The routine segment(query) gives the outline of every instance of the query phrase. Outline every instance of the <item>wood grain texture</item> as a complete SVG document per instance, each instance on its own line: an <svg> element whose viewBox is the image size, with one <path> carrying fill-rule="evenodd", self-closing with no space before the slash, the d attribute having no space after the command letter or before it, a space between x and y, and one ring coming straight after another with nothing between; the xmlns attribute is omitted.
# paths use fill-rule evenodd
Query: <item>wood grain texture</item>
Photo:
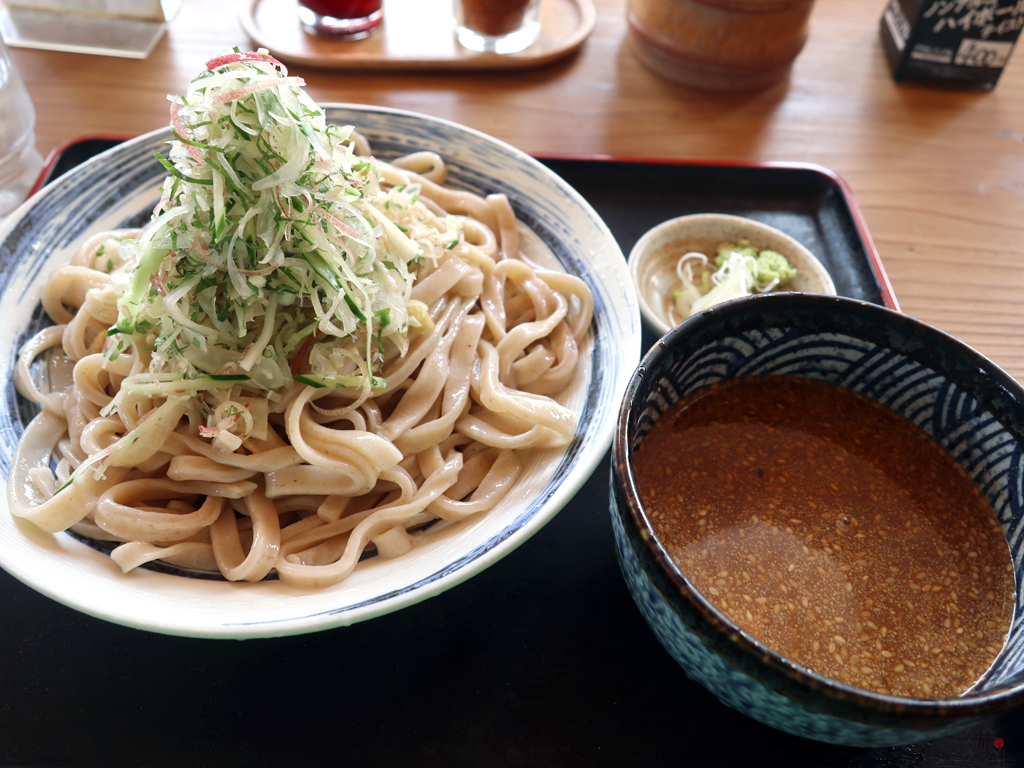
<svg viewBox="0 0 1024 768"><path fill-rule="evenodd" d="M812 15L810 39L787 82L755 94L706 94L674 85L646 71L626 45L625 0L598 0L596 29L577 54L539 69L505 73L327 72L296 66L290 72L305 78L316 100L379 104L418 111L464 123L532 152L758 161L779 160L816 162L831 168L847 179L864 213L904 311L943 329L991 357L1021 381L1024 375L1024 53L1016 52L994 91L892 82L877 33L883 1L819 0ZM11 51L37 109L37 142L43 153L69 139L86 134L136 134L167 125L166 94L180 92L213 53L233 46L252 47L237 19L241 2L187 0L151 56L142 61L18 49Z"/></svg>

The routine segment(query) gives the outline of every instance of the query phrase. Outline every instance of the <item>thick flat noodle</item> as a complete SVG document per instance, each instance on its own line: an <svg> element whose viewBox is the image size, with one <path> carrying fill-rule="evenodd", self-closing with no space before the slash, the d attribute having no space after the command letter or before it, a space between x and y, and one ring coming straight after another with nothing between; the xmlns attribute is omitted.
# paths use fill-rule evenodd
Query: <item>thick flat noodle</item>
<svg viewBox="0 0 1024 768"><path fill-rule="evenodd" d="M199 508L187 513L171 508L144 507L143 502L190 497L196 488L190 484L158 479L144 480L121 482L105 492L97 504L93 518L98 526L119 539L127 541L178 541L189 538L212 525L223 509L223 495L231 494L237 498L240 494L251 493L255 487L253 483L215 484L200 489L208 494Z"/></svg>
<svg viewBox="0 0 1024 768"><path fill-rule="evenodd" d="M353 529L342 556L333 564L322 566L304 566L296 555L291 555L283 562L278 563L277 568L282 580L308 587L323 587L339 582L349 575L354 568L362 551L373 538L415 517L455 482L462 465L462 456L457 453L427 478L410 500L393 502L378 509L364 519Z"/></svg>
<svg viewBox="0 0 1024 768"><path fill-rule="evenodd" d="M30 477L31 468L47 466L58 441L67 429L66 422L44 410L29 423L15 452L8 481L8 505L13 515L28 520L47 532L61 531L79 522L94 510L99 496L121 479L125 471L114 467L103 477L87 476L77 483L46 499L42 499Z"/></svg>
<svg viewBox="0 0 1024 768"><path fill-rule="evenodd" d="M13 379L16 388L20 395L61 416L64 410L64 397L62 392L58 390L44 393L39 389L30 372L31 365L36 358L49 349L59 346L62 340L65 325L55 325L41 330L21 348Z"/></svg>
<svg viewBox="0 0 1024 768"><path fill-rule="evenodd" d="M125 573L146 563L158 560L190 570L217 570L217 564L211 544L202 542L182 542L166 547L162 547L143 542L132 541L123 544L111 551L111 557Z"/></svg>
<svg viewBox="0 0 1024 768"><path fill-rule="evenodd" d="M383 310L375 320L378 333L393 321L407 324L405 332L382 339L355 334L349 349L319 347L320 329L292 330L279 339L289 308L272 300L262 325L241 329L252 342L234 363L205 350L199 337L188 349L189 359L212 372L251 375L253 382L277 382L249 388L228 376L204 390L186 391L154 358L153 337L114 343L106 330L118 320L116 281L119 240L140 233L102 233L89 239L71 265L56 270L44 293L44 307L56 323L25 344L16 371L17 390L43 409L28 427L14 458L8 489L10 511L53 533L73 526L79 534L120 543L110 556L126 572L157 560L187 569L218 572L230 581L257 581L276 571L282 581L308 589L344 581L368 551L382 558L409 557L430 531L489 512L515 487L527 451L566 446L576 434L576 415L552 398L573 381L594 308L590 292L580 279L559 271L538 238L521 225L504 195L479 196L445 187L447 168L439 155L422 151L382 167L384 187L418 189L419 202L398 220L379 225L378 237L395 238L399 223L412 243L425 232L459 233L446 245L418 257L405 311ZM178 289L156 273L151 283L166 293L169 312L185 315ZM284 354L298 380L282 379L260 361ZM282 213L294 210L299 194L281 182L276 204ZM310 275L309 263L277 253L273 258L299 275ZM252 227L273 229L274 219L266 210L252 216ZM206 294L196 302L202 312L217 312L216 297ZM269 267L258 265L238 285ZM60 459L54 476L50 457Z"/></svg>
<svg viewBox="0 0 1024 768"><path fill-rule="evenodd" d="M280 528L278 515L273 503L258 488L246 498L246 509L252 524L252 541L247 553L243 551L238 530L238 520L230 508L225 508L210 529L213 551L220 571L225 578L232 581L258 581L265 577L276 564L280 543Z"/></svg>

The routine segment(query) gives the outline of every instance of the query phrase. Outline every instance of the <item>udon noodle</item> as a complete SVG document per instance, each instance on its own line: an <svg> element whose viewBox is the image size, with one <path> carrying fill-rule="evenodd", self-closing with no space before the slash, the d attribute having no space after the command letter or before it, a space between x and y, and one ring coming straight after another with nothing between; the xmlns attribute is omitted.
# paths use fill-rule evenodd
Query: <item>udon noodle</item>
<svg viewBox="0 0 1024 768"><path fill-rule="evenodd" d="M54 324L37 333L21 350L15 377L17 390L42 408L21 437L7 486L11 512L50 532L68 529L95 540L117 542L110 555L125 572L151 561L220 574L228 580L258 581L274 572L284 581L314 588L344 580L367 553L393 558L412 550L428 524L444 525L489 511L505 497L521 472L521 451L565 447L575 434L576 416L551 397L566 388L573 376L592 315L592 294L580 279L540 263L521 248L522 227L504 195L481 196L447 187L447 168L439 154L420 152L379 165L381 190L415 191L412 202L397 220L413 240L420 229L444 245L411 262L410 306L407 332L381 339L380 328L321 337L322 319L302 338L276 305L240 328L245 344L238 359L216 370L203 389L187 390L190 379L169 371L166 335L116 332L125 314L125 280L137 256L123 244L144 241L146 232L106 232L90 238L67 265L55 269L43 288L42 305ZM266 359L281 355L296 375L278 386L257 387L241 373L255 345ZM356 157L368 157L371 150L356 133L349 140ZM151 281L165 305L175 302L158 276ZM299 325L312 309L293 304ZM388 227L376 226L370 234L387 239ZM352 385L331 384L336 372Z"/></svg>

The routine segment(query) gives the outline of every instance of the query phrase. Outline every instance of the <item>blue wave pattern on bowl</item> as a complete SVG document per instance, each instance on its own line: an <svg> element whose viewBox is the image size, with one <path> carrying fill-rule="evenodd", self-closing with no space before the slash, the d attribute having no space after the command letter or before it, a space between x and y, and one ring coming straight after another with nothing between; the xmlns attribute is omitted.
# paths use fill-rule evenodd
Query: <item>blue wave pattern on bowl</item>
<svg viewBox="0 0 1024 768"><path fill-rule="evenodd" d="M875 343L836 333L817 332L800 328L777 328L738 333L707 345L667 367L646 385L646 399L638 401L633 445L634 451L659 416L678 400L713 383L729 379L769 374L799 376L841 386L870 398L907 417L938 441L984 490L1006 533L1019 585L1024 577L1024 517L1020 506L1024 490L1024 466L1020 442L973 397L930 368ZM827 713L812 698L793 691L781 693L769 690L751 669L731 664L686 625L662 594L672 586L651 578L655 566L648 553L631 540L624 527L625 504L613 480L611 496L613 528L620 565L635 601L663 645L685 670L727 704L773 727L817 740L856 746L888 746L932 738L968 727L978 719L916 723L909 728L887 723L883 713L867 723ZM1024 680L1024 621L1018 606L1004 652L971 694L983 694L1004 689ZM865 693L829 680L825 685L862 695Z"/></svg>
<svg viewBox="0 0 1024 768"><path fill-rule="evenodd" d="M595 297L590 358L591 376L574 441L562 454L552 475L503 531L424 579L365 601L338 605L310 616L349 613L429 586L459 571L502 544L545 512L553 497L566 496L564 487L582 484L605 453L621 391L635 361L623 353L623 349L639 351L640 329L636 300L629 287L600 279L588 256L604 252L613 238L600 217L569 185L528 155L458 124L397 110L349 105L324 107L329 122L355 126L370 139L372 153L383 160L426 149L439 152L448 164L450 185L482 194L506 193L520 220L534 231L566 270L583 278ZM35 200L16 228L4 233L0 224L0 307L9 320L7 327L0 326L0 341L9 352L0 363L0 379L5 382L3 404L0 408L0 476L6 482L14 447L37 409L17 394L10 380L21 344L49 322L38 303L39 286L50 270L66 261L84 236L106 229L144 226L159 198L159 187L167 172L154 160L154 153L165 152L172 133L167 129L136 138L87 162L49 185ZM193 575L171 566L158 566L159 571ZM310 618L290 616L280 620L292 623ZM622 295L631 296L623 313Z"/></svg>

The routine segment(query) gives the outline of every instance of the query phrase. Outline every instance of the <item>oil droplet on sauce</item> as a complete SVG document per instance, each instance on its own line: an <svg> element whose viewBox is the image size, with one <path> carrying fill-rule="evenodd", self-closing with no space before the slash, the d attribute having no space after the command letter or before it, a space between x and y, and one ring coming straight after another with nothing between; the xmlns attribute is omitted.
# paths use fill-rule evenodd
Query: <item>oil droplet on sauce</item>
<svg viewBox="0 0 1024 768"><path fill-rule="evenodd" d="M770 648L815 672L857 687L898 696L932 699L957 696L971 687L991 666L1008 635L1014 604L1014 577L1008 546L996 515L976 484L930 436L905 418L861 396L832 385L797 377L768 376L733 380L696 392L665 411L642 441L635 458L636 480L642 503L662 544L694 586L734 623Z"/></svg>

